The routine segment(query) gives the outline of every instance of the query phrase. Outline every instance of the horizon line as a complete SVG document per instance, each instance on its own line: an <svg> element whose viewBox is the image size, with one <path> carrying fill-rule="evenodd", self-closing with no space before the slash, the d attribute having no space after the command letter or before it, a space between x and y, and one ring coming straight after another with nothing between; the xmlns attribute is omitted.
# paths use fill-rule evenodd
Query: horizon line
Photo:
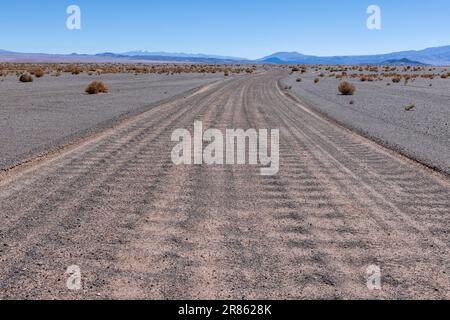
<svg viewBox="0 0 450 320"><path fill-rule="evenodd" d="M85 53L77 52L63 53L41 52L28 52L12 51L8 49L4 49L0 48L0 53L4 52L8 53L19 54L32 54L55 55L76 55L91 56L109 53L119 55L123 55L130 52L138 52L140 51L144 53L151 54L161 53L170 54L198 55L213 56L225 58L230 58L242 60L255 61L277 54L282 53L300 54L301 55L307 56L324 58L343 57L356 57L373 56L404 52L417 52L425 50L446 47L450 47L450 43L445 45L437 45L420 49L408 49L397 51L391 51L383 53L368 54L353 54L341 55L337 54L331 55L322 55L310 54L302 53L298 51L276 51L268 55L260 57L255 59L224 54L207 53L197 52L199 53L194 53L179 51L170 52L170 51L159 50L151 51L146 49L136 50L129 50L122 52L106 51L94 53Z"/></svg>

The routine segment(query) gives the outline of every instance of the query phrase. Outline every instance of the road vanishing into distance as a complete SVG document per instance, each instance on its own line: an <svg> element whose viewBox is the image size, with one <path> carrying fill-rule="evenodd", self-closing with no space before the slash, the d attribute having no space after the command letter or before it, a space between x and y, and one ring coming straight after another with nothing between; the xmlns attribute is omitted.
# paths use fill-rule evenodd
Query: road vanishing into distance
<svg viewBox="0 0 450 320"><path fill-rule="evenodd" d="M194 93L155 107L114 127L45 157L4 173L0 180L0 298L61 299L286 299L450 298L449 268L450 264L450 182L449 178L382 147L322 117L293 99L280 88L278 81L287 75L282 71L270 71L223 80L206 86ZM257 165L174 165L171 159L173 131L180 128L192 129L196 120L203 121L204 128L229 129L280 129L280 169L278 175L262 176ZM79 266L82 286L81 290L68 290L66 269L71 266ZM374 266L380 268L381 290L370 290L367 284Z"/></svg>

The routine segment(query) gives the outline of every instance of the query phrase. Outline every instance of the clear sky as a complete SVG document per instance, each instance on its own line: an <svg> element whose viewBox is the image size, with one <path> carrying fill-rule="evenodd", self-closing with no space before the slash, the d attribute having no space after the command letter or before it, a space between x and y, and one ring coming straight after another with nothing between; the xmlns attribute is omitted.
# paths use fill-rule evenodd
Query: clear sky
<svg viewBox="0 0 450 320"><path fill-rule="evenodd" d="M252 58L258 58L280 51L297 51L305 54L324 55L372 54L445 45L450 45L450 0L341 0L193 0L70 0L38 0L0 1L0 48L20 52L77 53L119 52L139 50L216 54ZM366 26L366 8L372 4L380 5L382 12L382 29L378 31L368 30ZM81 8L82 29L71 31L66 28L67 7L73 3Z"/></svg>

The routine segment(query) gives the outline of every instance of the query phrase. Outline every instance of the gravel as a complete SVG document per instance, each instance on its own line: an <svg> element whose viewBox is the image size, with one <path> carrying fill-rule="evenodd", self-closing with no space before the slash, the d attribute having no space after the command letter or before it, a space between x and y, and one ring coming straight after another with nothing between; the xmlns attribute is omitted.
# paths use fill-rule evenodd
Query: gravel
<svg viewBox="0 0 450 320"><path fill-rule="evenodd" d="M108 74L97 76L91 76L83 74L77 76L65 74L58 77L46 76L31 83L20 83L17 77L9 76L0 82L0 169L7 169L34 156L63 145L77 138L105 129L123 118L142 112L158 102L169 99L204 85L223 78L223 75L199 74L161 75ZM103 80L110 90L110 94L90 95L85 93L85 89L92 80Z"/></svg>
<svg viewBox="0 0 450 320"><path fill-rule="evenodd" d="M320 79L319 84L314 84L314 79L324 71L310 72L305 74L295 73L281 81L282 86L287 87L293 86L290 92L306 104L343 125L405 155L437 170L450 174L450 79L441 79L436 78L432 80L419 78L405 86L404 81L394 84L390 78L386 78L381 81L369 82L362 82L358 79L347 80L356 86L356 93L352 96L343 96L338 93L339 79L326 77ZM406 111L405 106L416 105L412 111ZM302 82L296 82L296 78L302 78Z"/></svg>

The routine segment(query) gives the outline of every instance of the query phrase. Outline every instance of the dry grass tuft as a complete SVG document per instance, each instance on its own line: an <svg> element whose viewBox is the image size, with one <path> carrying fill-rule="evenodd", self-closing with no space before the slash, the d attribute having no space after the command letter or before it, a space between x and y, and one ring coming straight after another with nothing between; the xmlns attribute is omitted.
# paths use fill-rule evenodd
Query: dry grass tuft
<svg viewBox="0 0 450 320"><path fill-rule="evenodd" d="M95 94L104 93L108 93L109 91L108 87L101 81L94 81L89 84L90 85L86 88L85 92L89 94Z"/></svg>
<svg viewBox="0 0 450 320"><path fill-rule="evenodd" d="M44 70L42 69L36 69L34 72L34 74L36 78L40 78L44 76L45 74Z"/></svg>
<svg viewBox="0 0 450 320"><path fill-rule="evenodd" d="M346 81L344 81L340 83L338 88L339 92L343 95L353 95L356 89L354 85Z"/></svg>

